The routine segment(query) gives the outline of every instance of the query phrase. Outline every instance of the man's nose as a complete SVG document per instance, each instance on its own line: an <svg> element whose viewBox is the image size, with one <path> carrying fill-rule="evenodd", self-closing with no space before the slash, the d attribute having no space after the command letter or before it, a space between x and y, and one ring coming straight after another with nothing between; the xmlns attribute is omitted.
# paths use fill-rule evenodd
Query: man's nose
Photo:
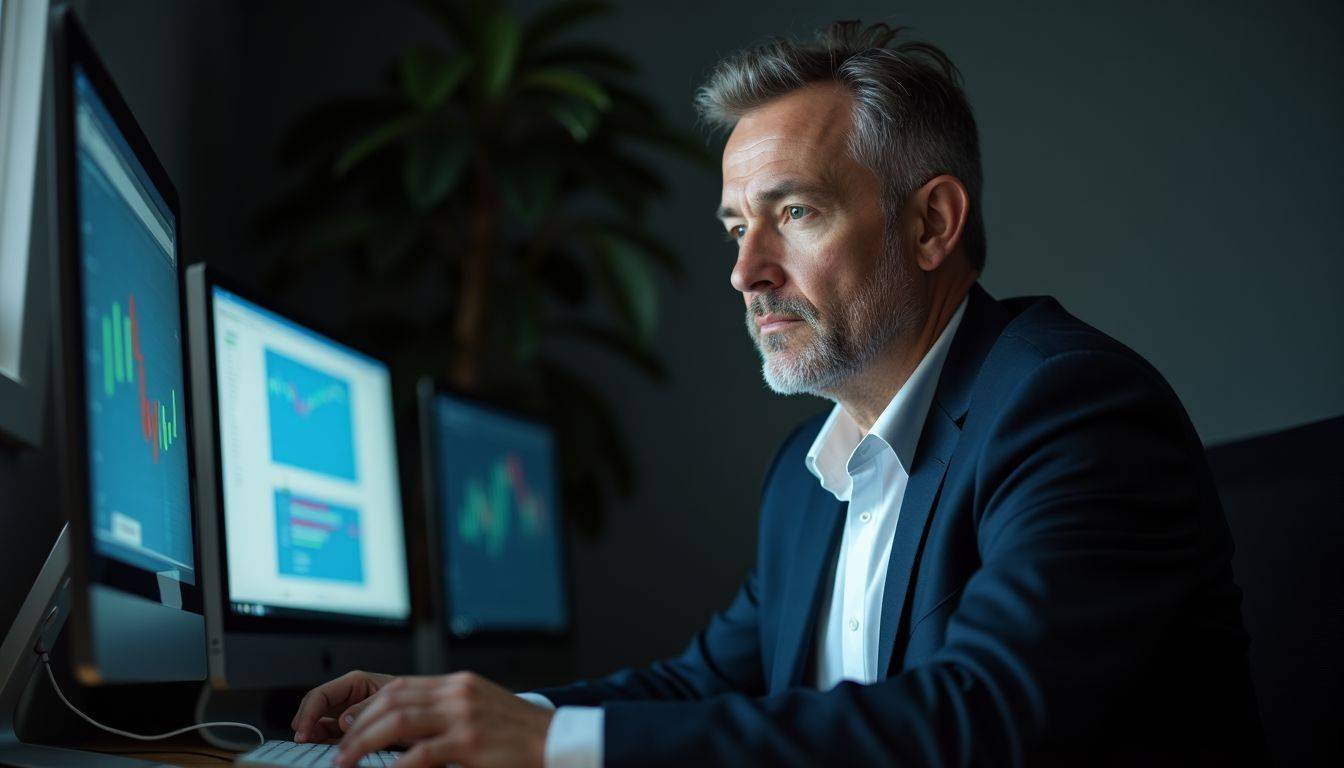
<svg viewBox="0 0 1344 768"><path fill-rule="evenodd" d="M778 242L771 238L768 231L748 232L743 237L739 245L738 257L730 276L730 282L735 289L744 294L768 292L783 287L785 279L785 273L782 267Z"/></svg>

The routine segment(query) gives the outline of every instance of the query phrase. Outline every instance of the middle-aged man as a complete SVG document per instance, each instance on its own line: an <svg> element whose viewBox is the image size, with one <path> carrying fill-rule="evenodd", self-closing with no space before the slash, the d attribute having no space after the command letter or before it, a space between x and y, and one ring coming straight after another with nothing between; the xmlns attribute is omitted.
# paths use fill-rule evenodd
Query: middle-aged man
<svg viewBox="0 0 1344 768"><path fill-rule="evenodd" d="M309 692L295 717L296 741L340 738L340 765L392 743L411 746L399 766L798 765L1193 764L1258 762L1264 747L1250 683L1228 532L1199 441L1179 401L1158 373L1137 355L1042 297L996 301L976 283L986 259L977 129L953 64L933 45L899 40L894 30L841 22L809 45L779 41L721 61L696 100L705 119L732 130L723 154L720 219L739 250L730 282L745 298L748 331L760 351L766 381L776 392L817 394L837 403L827 416L802 424L782 445L764 481L756 562L732 604L699 633L682 656L594 681L516 696L474 674L398 679L356 671Z"/></svg>

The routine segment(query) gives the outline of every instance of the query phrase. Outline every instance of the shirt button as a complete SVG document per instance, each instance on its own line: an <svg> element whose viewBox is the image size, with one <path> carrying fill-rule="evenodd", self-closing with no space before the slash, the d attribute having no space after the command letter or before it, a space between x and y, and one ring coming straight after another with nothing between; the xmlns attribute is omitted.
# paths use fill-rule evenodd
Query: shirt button
<svg viewBox="0 0 1344 768"><path fill-rule="evenodd" d="M863 511L859 516L860 521L864 523L869 522L872 518L872 514L868 511Z"/></svg>
<svg viewBox="0 0 1344 768"><path fill-rule="evenodd" d="M848 626L851 631L857 631L859 628L859 622L856 618L851 618L848 623Z"/></svg>

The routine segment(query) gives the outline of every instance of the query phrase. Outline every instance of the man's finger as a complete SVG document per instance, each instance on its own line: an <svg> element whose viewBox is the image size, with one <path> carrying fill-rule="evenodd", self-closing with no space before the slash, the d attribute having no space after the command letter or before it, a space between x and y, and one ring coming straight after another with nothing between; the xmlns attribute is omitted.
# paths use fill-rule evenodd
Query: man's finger
<svg viewBox="0 0 1344 768"><path fill-rule="evenodd" d="M309 732L314 731L318 720L323 717L335 717L357 698L363 698L362 694L367 690L367 685L359 672L352 672L314 688L305 695L291 723L295 730L295 741L300 742L310 741Z"/></svg>
<svg viewBox="0 0 1344 768"><path fill-rule="evenodd" d="M365 706L350 724L345 724L343 714L341 727L344 732L346 741L358 737L363 730L389 712L410 707L426 707L434 705L437 699L434 691L430 686L409 683L390 686L369 699L365 699Z"/></svg>
<svg viewBox="0 0 1344 768"><path fill-rule="evenodd" d="M343 768L355 766L366 755L394 744L415 741L440 733L446 726L446 719L435 710L427 707L410 706L394 709L384 713L366 726L362 720L358 734L347 734L339 746L340 754L334 764Z"/></svg>
<svg viewBox="0 0 1344 768"><path fill-rule="evenodd" d="M331 717L321 717L309 731L306 740L313 743L324 742L330 742L339 740L343 735L339 727L336 719Z"/></svg>
<svg viewBox="0 0 1344 768"><path fill-rule="evenodd" d="M341 735L348 732L361 715L374 703L380 699L379 695L375 695L348 707L339 717L336 724Z"/></svg>
<svg viewBox="0 0 1344 768"><path fill-rule="evenodd" d="M461 740L449 733L435 738L422 741L401 755L399 759L393 764L393 768L434 768L450 763L466 763L468 756L462 747Z"/></svg>

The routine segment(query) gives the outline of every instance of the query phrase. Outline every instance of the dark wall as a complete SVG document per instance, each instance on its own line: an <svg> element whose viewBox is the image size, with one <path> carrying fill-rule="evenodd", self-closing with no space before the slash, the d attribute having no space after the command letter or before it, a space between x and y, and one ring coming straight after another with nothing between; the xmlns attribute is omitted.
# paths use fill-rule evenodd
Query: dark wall
<svg viewBox="0 0 1344 768"><path fill-rule="evenodd" d="M1222 441L1344 412L1344 347L1335 293L1344 275L1339 243L1344 242L1344 155L1337 138L1344 134L1344 10L1335 2L1274 3L1272 12L1248 3L1160 4L895 4L868 0L835 6L789 0L771 3L630 3L595 29L640 61L642 86L683 128L693 125L689 95L716 57L771 34L804 32L836 16L912 24L960 63L980 123L987 179L985 206L990 249L985 285L995 294L1047 293L1150 358L1173 381L1206 441ZM727 283L733 255L710 216L719 194L716 176L677 165L665 165L673 193L651 223L682 255L690 277L668 289L658 344L673 378L661 387L595 356L580 361L616 401L635 452L641 487L596 539L579 541L575 554L579 668L586 675L676 651L713 610L726 603L751 562L760 476L780 439L799 419L826 407L817 399L776 397L766 392L742 325L740 300ZM249 223L286 177L272 166L276 142L295 117L322 98L373 86L389 56L433 34L417 10L392 2L179 2L85 2L90 30L181 190L188 261L204 258L246 274L256 265ZM35 514L30 452L0 452L0 510L7 534ZM43 547L4 536L0 559L24 562Z"/></svg>

